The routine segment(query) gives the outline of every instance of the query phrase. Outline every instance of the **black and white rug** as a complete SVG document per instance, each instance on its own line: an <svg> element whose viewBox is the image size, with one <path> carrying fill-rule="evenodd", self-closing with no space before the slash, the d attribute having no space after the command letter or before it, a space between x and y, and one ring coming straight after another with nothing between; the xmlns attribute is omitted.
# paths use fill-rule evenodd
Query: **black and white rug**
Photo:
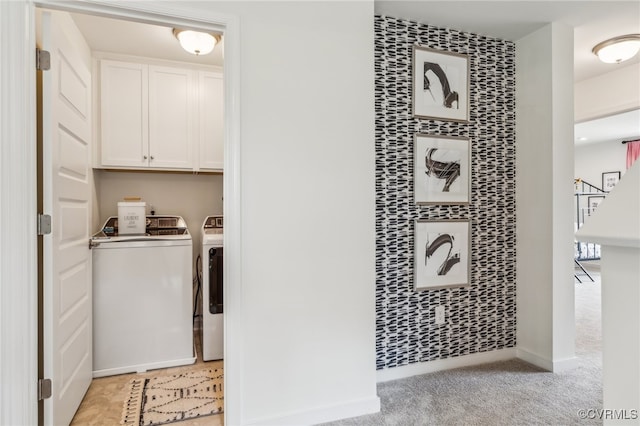
<svg viewBox="0 0 640 426"><path fill-rule="evenodd" d="M123 412L121 423L126 426L160 425L216 414L223 413L223 368L218 369L205 369L149 378L139 378L131 381L129 395L124 403Z"/></svg>

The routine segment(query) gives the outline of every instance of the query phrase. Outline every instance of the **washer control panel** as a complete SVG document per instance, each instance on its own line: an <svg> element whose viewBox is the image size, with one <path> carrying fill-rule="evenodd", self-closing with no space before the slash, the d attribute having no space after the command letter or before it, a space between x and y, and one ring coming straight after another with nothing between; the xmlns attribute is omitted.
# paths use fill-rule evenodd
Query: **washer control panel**
<svg viewBox="0 0 640 426"><path fill-rule="evenodd" d="M182 217L178 216L146 216L146 236L180 235L188 235L188 231L186 223ZM103 226L102 231L99 233L106 237L113 237L118 236L118 218L114 216L109 218Z"/></svg>
<svg viewBox="0 0 640 426"><path fill-rule="evenodd" d="M221 215L218 215L214 216L208 216L205 220L203 227L205 229L219 229L221 232L223 228L223 216Z"/></svg>
<svg viewBox="0 0 640 426"><path fill-rule="evenodd" d="M205 229L210 228L223 228L223 216L219 215L221 216L208 216L205 221L204 226Z"/></svg>

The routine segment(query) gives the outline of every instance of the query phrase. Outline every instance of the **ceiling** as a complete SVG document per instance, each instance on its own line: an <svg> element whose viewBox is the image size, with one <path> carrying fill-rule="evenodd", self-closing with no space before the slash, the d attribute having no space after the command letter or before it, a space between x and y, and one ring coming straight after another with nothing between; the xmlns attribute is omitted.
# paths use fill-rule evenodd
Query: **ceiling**
<svg viewBox="0 0 640 426"><path fill-rule="evenodd" d="M603 142L614 142L619 143L624 140L636 139L640 138L640 110L634 110L610 116L576 124L574 132L576 145L579 145Z"/></svg>
<svg viewBox="0 0 640 426"><path fill-rule="evenodd" d="M72 13L73 19L93 51L109 52L136 56L206 65L223 66L224 37L221 43L216 46L210 55L197 56L189 53L182 49L172 32L173 28L169 26L162 26L136 22L113 19L95 16Z"/></svg>
<svg viewBox="0 0 640 426"><path fill-rule="evenodd" d="M574 77L576 82L615 70L622 66L640 63L640 55L621 65L601 63L591 52L592 47L599 42L618 35L640 33L640 1L553 1L549 0L527 1L468 1L448 0L444 1L416 0L410 1L387 0L374 2L375 14L411 20L440 27L460 30L502 39L514 41L552 22L561 22L574 27ZM86 15L72 14L73 18L93 50L193 63L222 66L223 60L223 43L216 47L213 54L200 57L188 53L181 49L172 32L173 28ZM624 128L633 133L620 138L640 137L640 123L637 112L606 118L576 125L576 136L586 136L592 143L612 135L610 126L614 125L619 133Z"/></svg>

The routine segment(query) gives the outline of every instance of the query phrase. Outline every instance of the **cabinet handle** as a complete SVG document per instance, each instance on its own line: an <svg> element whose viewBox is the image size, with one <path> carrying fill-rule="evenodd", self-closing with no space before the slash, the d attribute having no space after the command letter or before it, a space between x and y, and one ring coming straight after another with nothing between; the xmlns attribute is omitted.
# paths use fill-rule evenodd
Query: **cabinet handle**
<svg viewBox="0 0 640 426"><path fill-rule="evenodd" d="M154 160L154 157L152 156L151 155L150 160Z"/></svg>
<svg viewBox="0 0 640 426"><path fill-rule="evenodd" d="M144 160L147 160L148 157L145 155L143 157Z"/></svg>

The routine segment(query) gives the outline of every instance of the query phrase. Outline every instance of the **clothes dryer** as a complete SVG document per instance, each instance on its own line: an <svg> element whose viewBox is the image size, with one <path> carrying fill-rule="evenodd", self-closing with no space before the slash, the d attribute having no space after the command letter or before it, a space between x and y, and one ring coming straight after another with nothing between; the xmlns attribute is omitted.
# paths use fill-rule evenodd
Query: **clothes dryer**
<svg viewBox="0 0 640 426"><path fill-rule="evenodd" d="M203 317L201 337L204 361L223 359L224 347L223 348L224 337L223 330L224 326L223 315L224 308L223 299L223 215L215 215L206 217L202 227L202 249L201 256L203 268L202 277L202 313Z"/></svg>

